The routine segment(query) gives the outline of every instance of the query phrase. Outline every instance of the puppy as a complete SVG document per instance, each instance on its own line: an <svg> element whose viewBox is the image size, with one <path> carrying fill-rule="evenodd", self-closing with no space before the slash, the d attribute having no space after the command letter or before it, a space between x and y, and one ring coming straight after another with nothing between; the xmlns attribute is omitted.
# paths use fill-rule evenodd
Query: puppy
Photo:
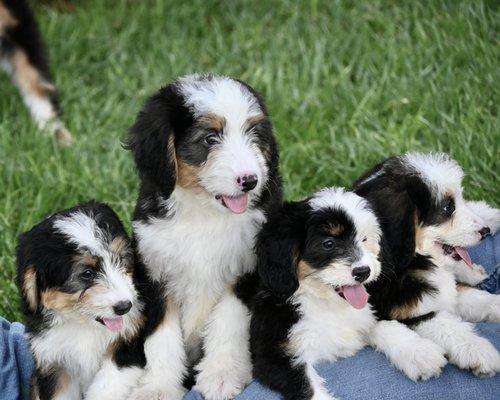
<svg viewBox="0 0 500 400"><path fill-rule="evenodd" d="M141 305L138 301L132 275L134 267L129 239L116 214L107 205L90 202L53 215L20 236L17 252L17 283L22 295L22 307L25 315L29 342L36 363L31 390L31 400L64 399L81 399L93 383L94 377L106 363L116 364L120 346L125 345L134 337L141 324ZM108 375L109 385L113 384L113 376ZM120 386L134 383L129 382L118 382ZM85 398L100 399L99 395Z"/></svg>
<svg viewBox="0 0 500 400"><path fill-rule="evenodd" d="M131 130L130 148L133 153L141 182L133 224L137 255L155 289L155 309L148 318L145 345L147 364L140 386L131 395L131 399L180 399L185 391L183 383L188 387L193 384L208 400L233 398L251 379L251 364L249 350L249 311L235 294L234 287L239 277L255 269L254 239L274 204L281 203L281 187L278 172L278 152L270 121L262 97L244 83L224 76L190 75L179 79L162 89L148 100Z"/></svg>
<svg viewBox="0 0 500 400"><path fill-rule="evenodd" d="M24 101L40 128L47 128L54 133L57 140L61 145L69 145L73 142L73 138L60 119L61 110L59 104L58 93L51 79L45 49L36 20L26 0L0 0L0 66L10 75L22 94Z"/></svg>
<svg viewBox="0 0 500 400"><path fill-rule="evenodd" d="M464 369L470 369L477 375L493 376L500 369L500 356L490 342L475 333L472 325L466 321L488 320L498 322L500 318L500 306L499 297L470 287L457 286L454 276L448 266L458 261L470 263L470 258L464 248L475 245L490 232L486 223L473 212L464 200L462 185L463 171L457 163L445 154L410 153L386 160L364 175L354 186L355 192L368 200L376 213L382 228L382 277L368 286L372 302L381 321L374 330L372 337L374 346L388 355L389 359L412 379L424 379L439 375L446 362L445 355L452 364ZM401 324L409 326L411 331Z"/></svg>
<svg viewBox="0 0 500 400"><path fill-rule="evenodd" d="M314 367L316 363L323 361L334 361L339 358L352 356L368 342L368 335L377 320L368 303L368 294L363 286L377 279L380 272L380 264L378 260L380 230L376 217L365 200L351 192L333 188L323 190L302 201L287 203L267 221L259 235L257 247L258 259L258 271L261 277L261 287L254 300L251 324L251 348L254 377L265 385L277 391L286 399L331 399Z"/></svg>

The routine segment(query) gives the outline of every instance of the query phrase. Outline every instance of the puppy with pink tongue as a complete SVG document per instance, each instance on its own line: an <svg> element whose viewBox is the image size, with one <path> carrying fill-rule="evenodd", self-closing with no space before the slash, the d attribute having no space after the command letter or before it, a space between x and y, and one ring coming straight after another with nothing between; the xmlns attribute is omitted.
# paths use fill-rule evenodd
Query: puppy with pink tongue
<svg viewBox="0 0 500 400"><path fill-rule="evenodd" d="M369 297L365 285L376 280L380 273L380 264L378 260L380 231L377 219L366 201L355 194L339 188L325 189L302 201L286 203L269 218L257 240L258 270L261 280L252 309L251 336L251 347L254 363L254 377L263 384L279 392L286 399L331 399L333 394L327 392L314 368L316 363L351 356L367 344L367 339L377 320L368 303Z"/></svg>

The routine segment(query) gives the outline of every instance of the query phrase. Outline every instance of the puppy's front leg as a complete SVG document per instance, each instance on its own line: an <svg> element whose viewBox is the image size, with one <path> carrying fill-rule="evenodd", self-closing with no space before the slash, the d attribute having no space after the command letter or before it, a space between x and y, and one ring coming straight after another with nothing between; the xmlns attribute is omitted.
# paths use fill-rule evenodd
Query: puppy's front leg
<svg viewBox="0 0 500 400"><path fill-rule="evenodd" d="M443 367L445 366L447 362L444 349L440 346L433 342L420 336L405 325L397 321L379 321L375 326L370 337L371 345L378 351L384 353L394 366L406 374L412 381L423 380L439 376Z"/></svg>
<svg viewBox="0 0 500 400"><path fill-rule="evenodd" d="M198 373L195 388L201 392L207 400L224 400L232 398L242 391L252 378L252 371L249 348L249 309L228 289L221 299L216 305L209 318L203 334L203 344L205 356L196 367Z"/></svg>
<svg viewBox="0 0 500 400"><path fill-rule="evenodd" d="M103 364L101 368L96 375L85 396L85 400L105 400L126 399L144 372L143 368L135 367L127 367L119 368L111 359L107 359Z"/></svg>
<svg viewBox="0 0 500 400"><path fill-rule="evenodd" d="M489 322L500 322L500 295L495 295L479 289L459 285L457 296L456 311L465 321L474 322L488 321Z"/></svg>
<svg viewBox="0 0 500 400"><path fill-rule="evenodd" d="M144 346L144 350L147 362L144 374L140 380L137 388L130 395L129 400L181 400L185 393L183 385L183 381L186 370L186 357L178 307L173 302L169 302L166 313L163 320L154 332L146 340Z"/></svg>
<svg viewBox="0 0 500 400"><path fill-rule="evenodd" d="M43 400L47 399L54 400L81 400L81 395L80 386L78 381L72 378L70 374L63 369L57 368L50 368L44 371L37 369L33 375L31 389L30 398L33 400Z"/></svg>
<svg viewBox="0 0 500 400"><path fill-rule="evenodd" d="M440 311L436 316L429 320L421 322L414 328L420 335L429 339L442 346L445 350L450 362L460 368L472 370L475 375L486 376L494 376L500 369L500 355L493 345L486 339L477 335L474 331L472 324L463 321L457 316L445 311Z"/></svg>

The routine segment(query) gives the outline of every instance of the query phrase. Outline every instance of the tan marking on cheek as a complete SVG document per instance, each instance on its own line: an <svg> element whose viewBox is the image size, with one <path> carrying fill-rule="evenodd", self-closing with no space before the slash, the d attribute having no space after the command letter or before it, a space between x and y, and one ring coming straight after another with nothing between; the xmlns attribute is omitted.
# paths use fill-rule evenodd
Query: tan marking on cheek
<svg viewBox="0 0 500 400"><path fill-rule="evenodd" d="M11 59L11 61L13 68L13 72L14 79L24 95L36 97L47 101L48 93L55 92L55 87L44 79L39 72L29 61L26 54L21 50L15 50Z"/></svg>
<svg viewBox="0 0 500 400"><path fill-rule="evenodd" d="M36 276L36 272L34 266L29 266L26 270L24 275L23 284L23 294L27 300L29 310L33 312L38 308L38 298Z"/></svg>
<svg viewBox="0 0 500 400"><path fill-rule="evenodd" d="M425 241L425 237L427 233L427 229L423 227L419 220L417 212L416 211L414 215L415 233L415 241L416 249L420 250L424 250L423 249Z"/></svg>
<svg viewBox="0 0 500 400"><path fill-rule="evenodd" d="M297 271L297 276L299 280L303 280L304 279L315 271L315 270L310 264L305 261L301 260L298 264Z"/></svg>
<svg viewBox="0 0 500 400"><path fill-rule="evenodd" d="M376 241L370 240L365 241L363 244L366 249L377 257L378 257L380 250L380 246L378 242Z"/></svg>
<svg viewBox="0 0 500 400"><path fill-rule="evenodd" d="M53 398L58 398L60 395L62 398L67 391L71 381L71 378L69 374L64 370L62 369L58 371L57 384L54 393Z"/></svg>
<svg viewBox="0 0 500 400"><path fill-rule="evenodd" d="M7 29L16 26L18 23L17 19L13 16L5 5L0 0L0 34L4 33Z"/></svg>
<svg viewBox="0 0 500 400"><path fill-rule="evenodd" d="M59 311L71 311L80 300L80 292L74 293L67 293L58 291L54 289L49 289L41 293L41 299L42 303L45 308L54 310Z"/></svg>
<svg viewBox="0 0 500 400"><path fill-rule="evenodd" d="M196 166L189 165L179 158L177 158L178 173L177 176L177 183L182 187L188 189L193 189L202 190L199 182L200 178L201 168Z"/></svg>

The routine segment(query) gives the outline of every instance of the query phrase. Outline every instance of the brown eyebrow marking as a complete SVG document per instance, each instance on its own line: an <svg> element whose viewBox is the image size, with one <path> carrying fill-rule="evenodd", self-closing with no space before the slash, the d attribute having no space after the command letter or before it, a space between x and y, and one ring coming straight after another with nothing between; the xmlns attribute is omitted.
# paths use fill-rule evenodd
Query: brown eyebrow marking
<svg viewBox="0 0 500 400"><path fill-rule="evenodd" d="M197 123L202 126L212 129L218 132L224 131L223 130L226 124L226 120L225 118L212 113L210 113L199 117L197 120Z"/></svg>
<svg viewBox="0 0 500 400"><path fill-rule="evenodd" d="M85 254L77 255L73 258L75 262L79 264L83 264L91 267L96 268L98 264L98 260L97 257L95 257L87 253L88 254Z"/></svg>
<svg viewBox="0 0 500 400"><path fill-rule="evenodd" d="M121 236L116 236L112 241L109 246L111 251L112 252L116 254L120 255L126 251L128 245L128 241L125 237Z"/></svg>
<svg viewBox="0 0 500 400"><path fill-rule="evenodd" d="M260 114L249 118L246 122L249 127L252 127L267 118L264 114Z"/></svg>
<svg viewBox="0 0 500 400"><path fill-rule="evenodd" d="M328 233L332 235L333 236L337 236L341 235L344 231L345 229L344 225L340 224L336 225L331 224L328 228Z"/></svg>

